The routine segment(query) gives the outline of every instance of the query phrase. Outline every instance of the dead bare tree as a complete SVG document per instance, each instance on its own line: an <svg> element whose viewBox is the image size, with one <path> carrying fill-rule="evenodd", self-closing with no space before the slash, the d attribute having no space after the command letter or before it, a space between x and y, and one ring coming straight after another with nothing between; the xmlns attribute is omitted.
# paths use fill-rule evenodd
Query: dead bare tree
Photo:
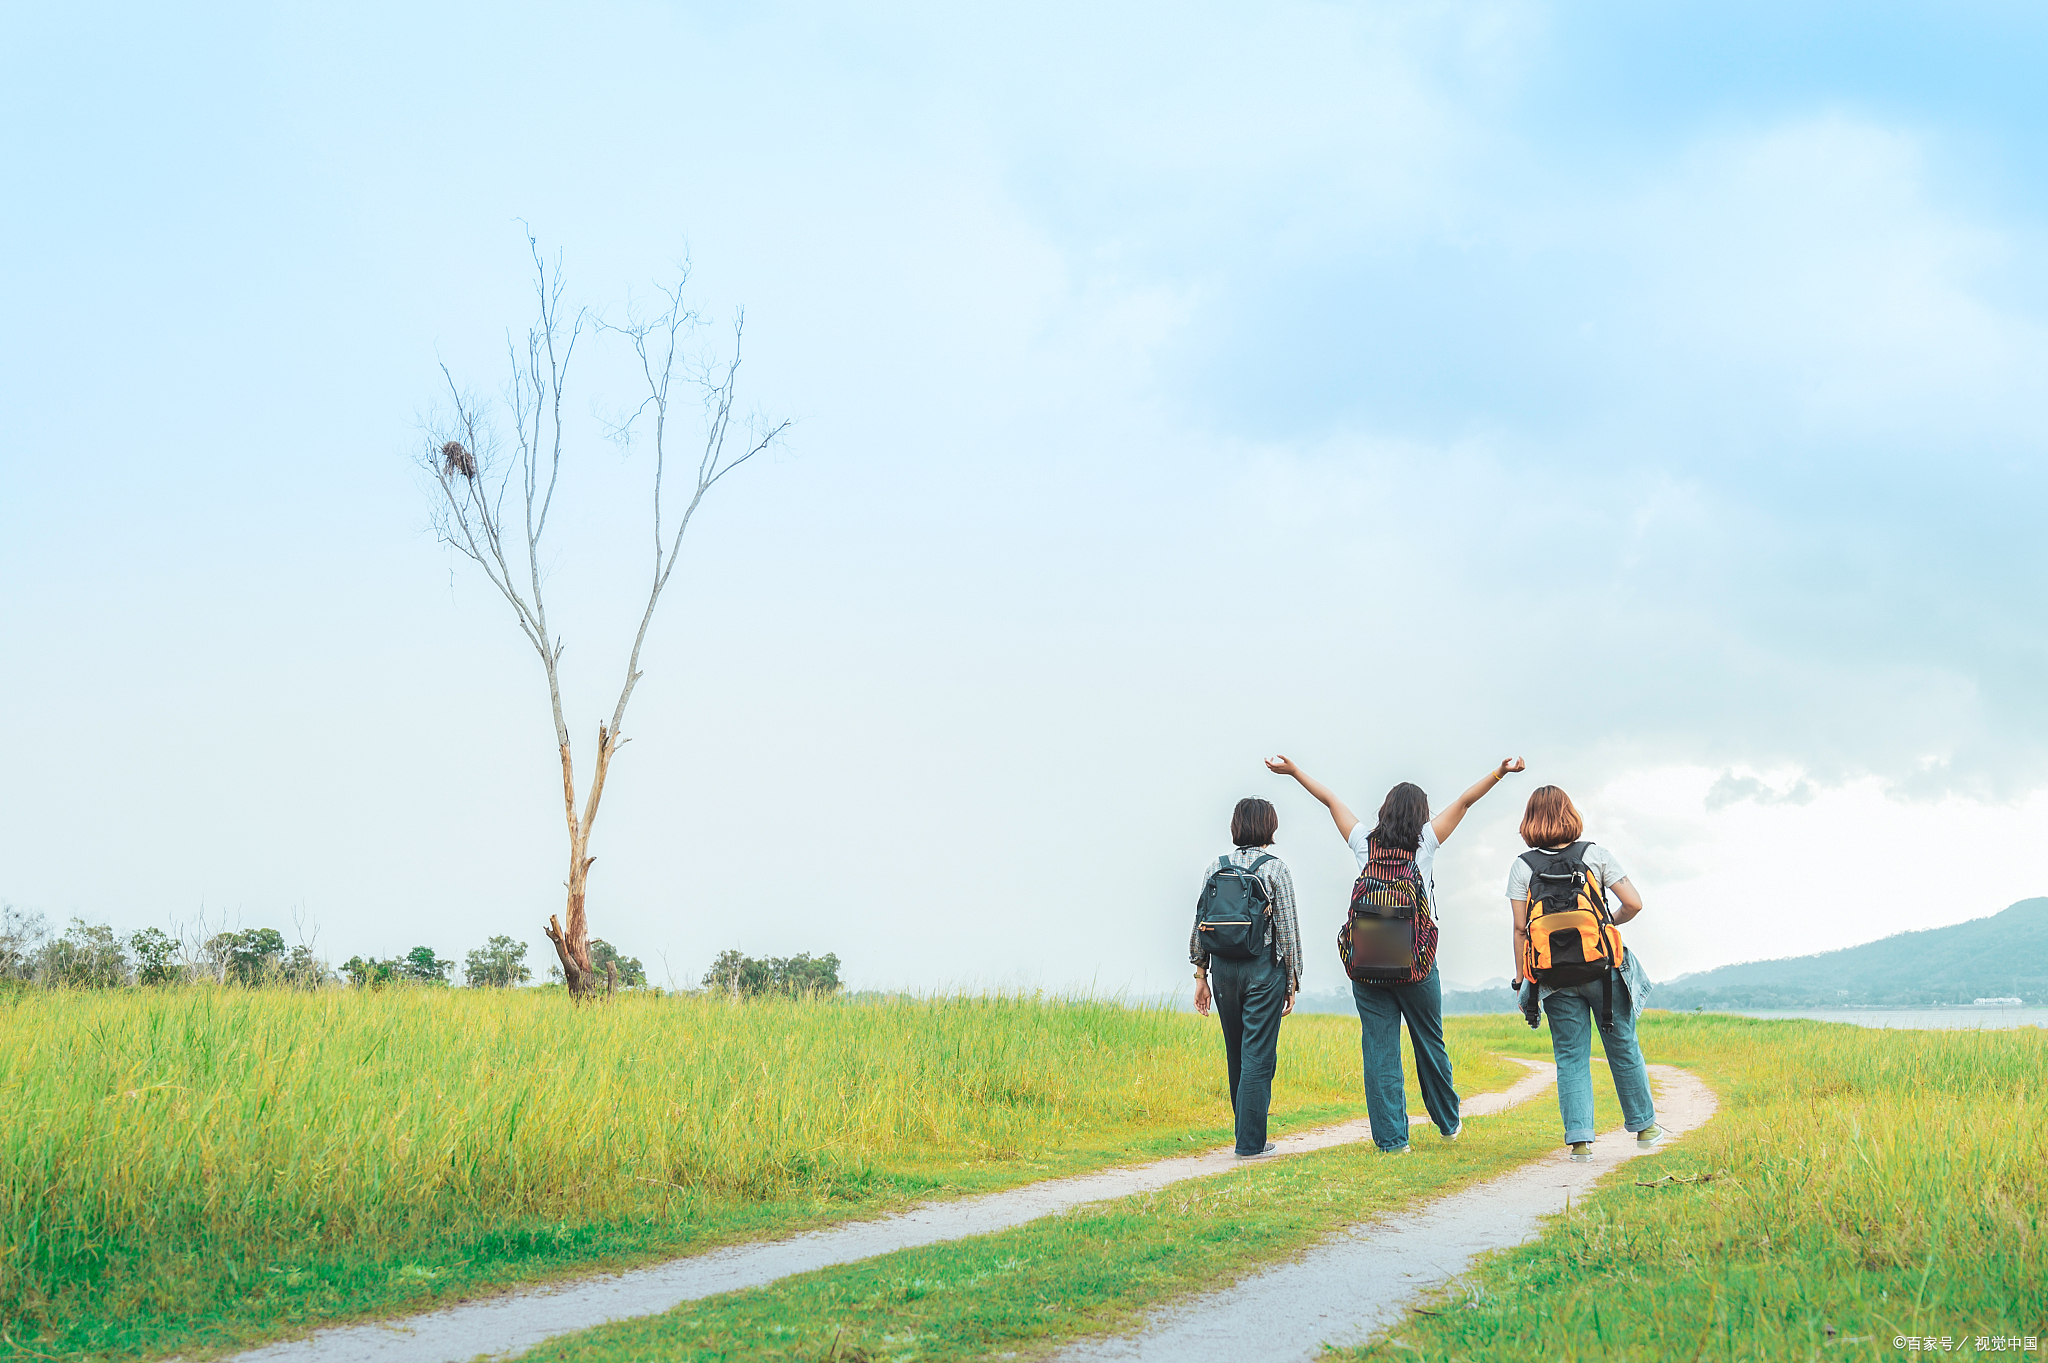
<svg viewBox="0 0 2048 1363"><path fill-rule="evenodd" d="M658 315L609 326L585 309L564 316L561 259L550 262L529 235L538 313L521 346L507 334L511 374L502 396L502 411L515 434L509 454L500 449L487 404L460 388L444 363L441 370L452 404L452 416L429 424L421 464L437 486L436 527L441 539L477 565L511 608L518 627L543 664L559 752L569 847L566 911L543 929L557 952L568 987L579 998L609 982L592 969L587 920L588 846L611 761L624 741L621 728L640 673L640 657L659 601L675 569L690 522L713 485L779 440L790 423L740 422L736 429L734 404L745 318L735 317L730 357L702 362L688 350L701 318L683 303L688 270L659 294L665 306ZM624 680L609 722L599 724L595 757L581 811L559 668L564 645L547 620L542 548L559 487L566 442L563 405L579 343L598 331L614 334L630 345L647 396L608 433L622 443L651 425L653 554L646 600L626 663ZM670 524L663 520L668 439L675 437L671 404L679 373L685 389L702 397L705 431L687 504Z"/></svg>

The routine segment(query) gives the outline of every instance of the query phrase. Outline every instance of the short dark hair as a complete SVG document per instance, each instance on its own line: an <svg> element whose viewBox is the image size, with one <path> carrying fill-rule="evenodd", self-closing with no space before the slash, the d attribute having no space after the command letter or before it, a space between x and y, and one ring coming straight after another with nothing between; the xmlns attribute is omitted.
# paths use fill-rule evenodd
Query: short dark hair
<svg viewBox="0 0 2048 1363"><path fill-rule="evenodd" d="M1403 782L1396 785L1388 792L1377 815L1377 823L1369 836L1383 846L1412 851L1418 849L1421 829L1430 819L1429 802L1425 792L1413 782Z"/></svg>
<svg viewBox="0 0 2048 1363"><path fill-rule="evenodd" d="M1519 830L1526 846L1550 848L1564 846L1579 840L1583 832L1583 818L1566 792L1554 785L1546 785L1531 792Z"/></svg>
<svg viewBox="0 0 2048 1363"><path fill-rule="evenodd" d="M1262 847L1270 844L1276 835L1278 822L1276 809L1268 800L1248 796L1238 802L1233 812L1231 823L1231 834L1234 844L1239 847Z"/></svg>

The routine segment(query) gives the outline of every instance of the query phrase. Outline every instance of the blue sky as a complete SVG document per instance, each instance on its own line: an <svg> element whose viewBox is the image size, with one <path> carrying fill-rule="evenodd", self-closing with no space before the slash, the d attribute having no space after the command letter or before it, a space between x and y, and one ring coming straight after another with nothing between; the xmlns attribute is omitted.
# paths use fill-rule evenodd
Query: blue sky
<svg viewBox="0 0 2048 1363"><path fill-rule="evenodd" d="M564 257L574 296L615 316L687 252L707 312L748 308L747 400L799 420L786 449L717 490L662 614L595 843L595 930L688 981L721 949L839 951L860 984L1178 987L1185 901L1239 794L1273 795L1319 941L1341 906L1347 861L1317 809L1256 765L1284 749L1364 807L1404 777L1443 800L1509 752L1574 792L1651 902L1636 939L1658 978L1755 954L1709 922L1734 885L1765 884L1786 951L1841 945L2041 894L2044 443L2048 439L2042 16L2020 5L1043 7L1039 9L641 6L45 10L13 16L0 87L11 127L0 495L4 707L16 774L0 799L0 897L62 920L312 922L335 957L537 934L563 874L552 743L538 669L480 583L434 543L412 457L441 363L488 387L527 311L523 221ZM553 579L579 743L609 711L631 626L644 466L596 437L625 388L596 348ZM1446 975L1476 981L1505 966L1503 882L1519 795L1484 804L1445 855ZM1901 894L1904 857L1950 857L1950 892Z"/></svg>

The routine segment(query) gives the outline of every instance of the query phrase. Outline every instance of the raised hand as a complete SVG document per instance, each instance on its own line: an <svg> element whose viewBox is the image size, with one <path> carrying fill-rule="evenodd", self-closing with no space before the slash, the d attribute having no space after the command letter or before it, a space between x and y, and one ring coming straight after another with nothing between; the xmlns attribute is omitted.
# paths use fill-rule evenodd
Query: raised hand
<svg viewBox="0 0 2048 1363"><path fill-rule="evenodd" d="M1447 842L1467 812L1508 774L1524 771L1526 765L1520 756L1502 760L1495 769L1460 796L1431 821L1431 825L1439 843Z"/></svg>
<svg viewBox="0 0 2048 1363"><path fill-rule="evenodd" d="M1273 773L1294 778L1312 796L1324 805L1330 812L1341 836L1348 840L1359 820L1329 788L1305 773L1286 755L1278 755L1265 760L1265 765Z"/></svg>

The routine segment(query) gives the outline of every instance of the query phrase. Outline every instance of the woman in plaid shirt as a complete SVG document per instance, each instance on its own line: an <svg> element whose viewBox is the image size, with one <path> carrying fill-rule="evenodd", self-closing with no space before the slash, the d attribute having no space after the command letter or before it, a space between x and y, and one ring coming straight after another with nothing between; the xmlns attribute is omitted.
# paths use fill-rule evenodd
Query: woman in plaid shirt
<svg viewBox="0 0 2048 1363"><path fill-rule="evenodd" d="M1235 849L1205 870L1204 892L1213 873L1230 865L1250 870L1264 889L1268 911L1260 955L1248 961L1210 955L1201 937L1199 901L1196 926L1191 930L1189 952L1196 980L1195 1007L1202 1016L1208 1016L1213 1002L1224 1034L1231 1097L1236 1121L1236 1152L1240 1158L1258 1158L1276 1148L1265 1136L1281 1019L1291 1012L1300 979L1301 954L1293 884L1288 867L1268 850L1277 832L1277 811L1268 800L1249 798L1238 801L1230 824Z"/></svg>

